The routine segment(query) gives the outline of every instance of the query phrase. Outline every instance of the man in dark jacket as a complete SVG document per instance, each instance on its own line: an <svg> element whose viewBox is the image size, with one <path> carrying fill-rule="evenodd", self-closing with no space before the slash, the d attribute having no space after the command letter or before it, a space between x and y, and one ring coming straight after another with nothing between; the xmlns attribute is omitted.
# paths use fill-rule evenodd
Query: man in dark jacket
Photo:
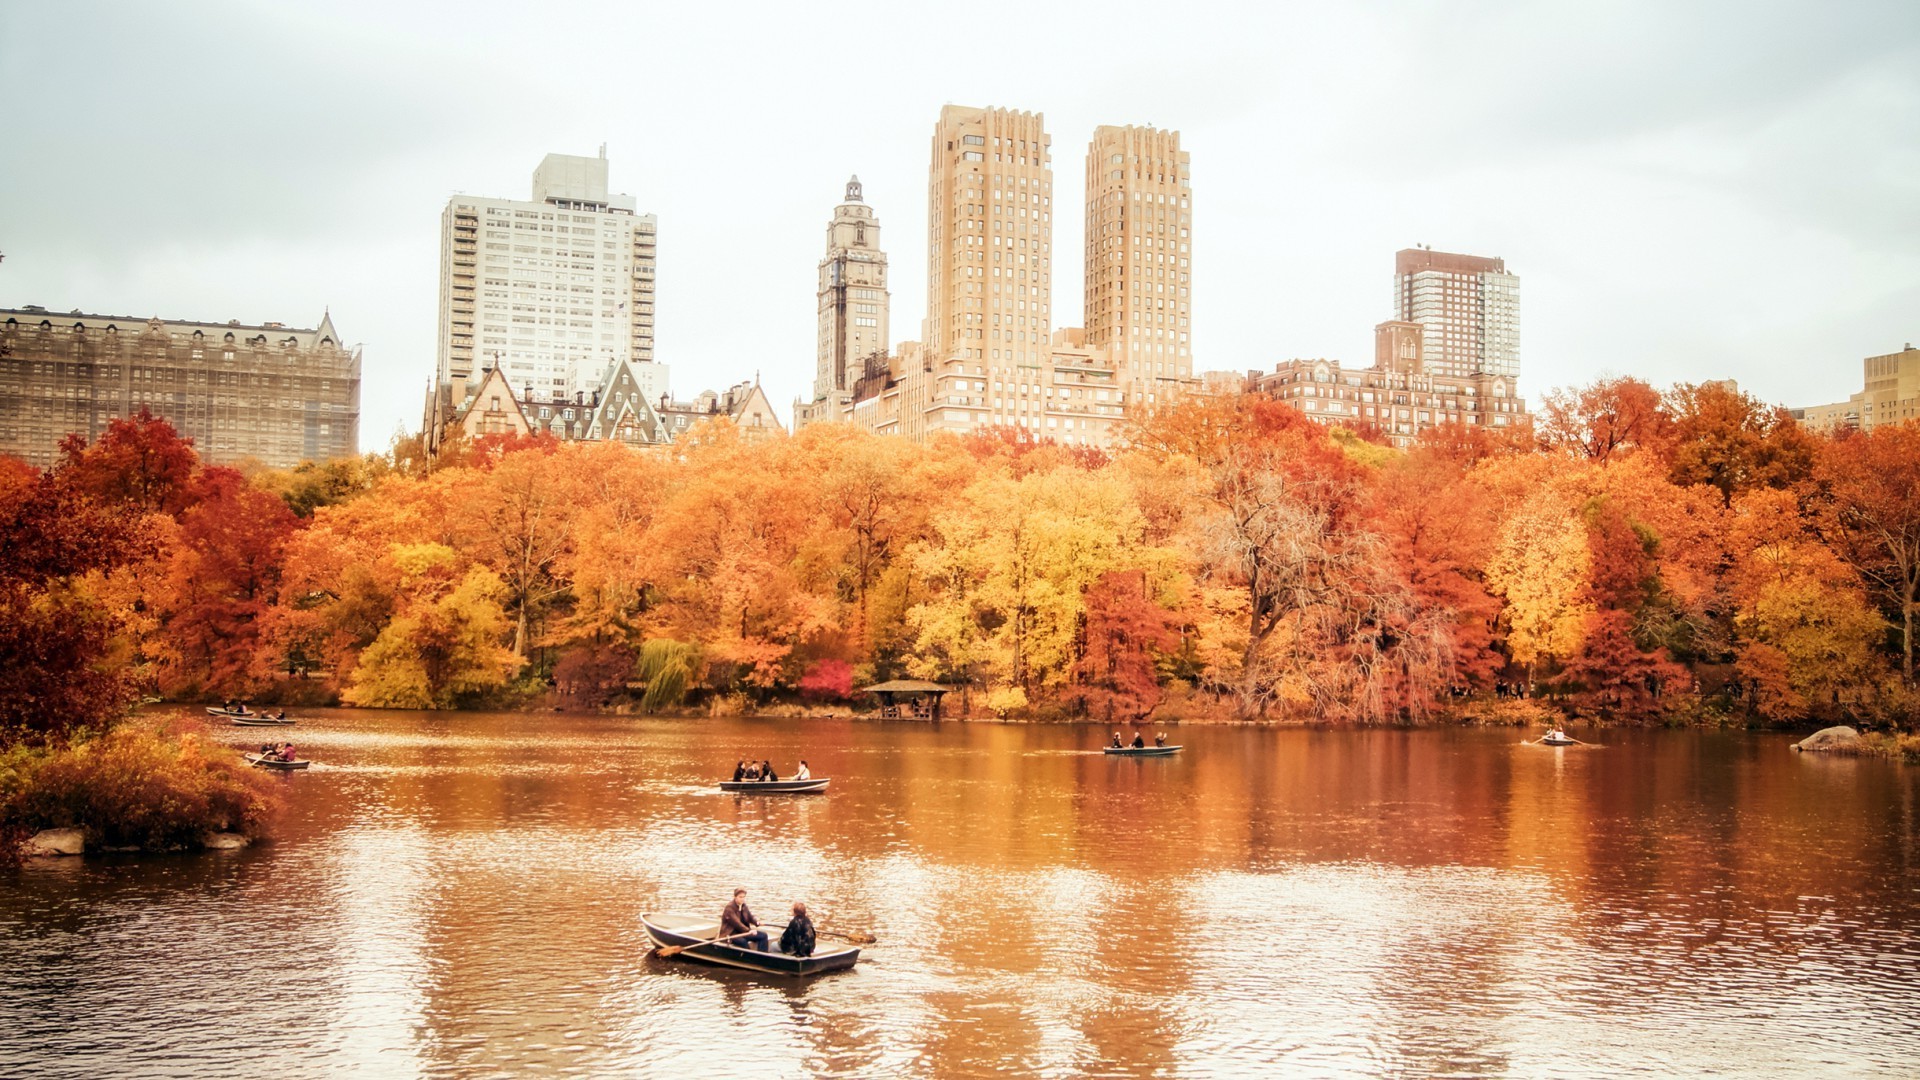
<svg viewBox="0 0 1920 1080"><path fill-rule="evenodd" d="M815 932L804 902L795 902L792 909L793 915L780 940L780 951L798 957L807 957L812 955L815 947Z"/></svg>
<svg viewBox="0 0 1920 1080"><path fill-rule="evenodd" d="M732 902L723 909L719 937L733 939L726 943L739 947L768 951L769 937L760 926L747 906L745 888L737 888L734 892Z"/></svg>

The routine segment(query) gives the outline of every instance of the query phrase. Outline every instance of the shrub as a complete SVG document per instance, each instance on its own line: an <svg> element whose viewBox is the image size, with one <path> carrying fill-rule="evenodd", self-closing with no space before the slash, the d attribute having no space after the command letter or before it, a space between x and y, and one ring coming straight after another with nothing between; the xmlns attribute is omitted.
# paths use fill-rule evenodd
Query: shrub
<svg viewBox="0 0 1920 1080"><path fill-rule="evenodd" d="M803 697L811 701L845 701L853 695L853 669L846 661L837 659L824 659L813 664L799 683L799 689Z"/></svg>
<svg viewBox="0 0 1920 1080"><path fill-rule="evenodd" d="M12 791L0 791L0 824L31 832L46 828L84 828L89 845L138 847L144 850L169 850L193 845L207 832L234 831L253 837L262 836L279 805L271 778L248 767L236 752L208 741L204 725L189 721L172 724L131 724L49 751L31 763L12 762Z"/></svg>

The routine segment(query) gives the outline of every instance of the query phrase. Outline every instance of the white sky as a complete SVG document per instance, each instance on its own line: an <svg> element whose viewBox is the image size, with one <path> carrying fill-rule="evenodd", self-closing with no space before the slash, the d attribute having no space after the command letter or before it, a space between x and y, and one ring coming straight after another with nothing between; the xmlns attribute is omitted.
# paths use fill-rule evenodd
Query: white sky
<svg viewBox="0 0 1920 1080"><path fill-rule="evenodd" d="M657 358L671 365L676 397L759 375L781 410L812 381L816 265L847 174L859 173L891 261L894 336L916 337L923 312L928 137L943 102L1042 110L1055 145L1055 322L1080 321L1084 148L1098 123L1177 128L1193 157L1196 369L1249 369L1297 356L1371 362L1371 326L1388 317L1393 251L1415 244L1504 258L1522 280L1522 387L1529 395L1612 372L1664 383L1730 376L1761 397L1794 405L1839 400L1860 387L1860 359L1920 339L1920 2L1246 4L801 4L22 3L0 0L0 96L10 129L0 153L0 306L311 326L328 306L342 335L365 344L362 446L383 449L397 427L416 428L435 357L439 215L452 192L522 198L543 154L609 152L613 187L660 217Z"/></svg>

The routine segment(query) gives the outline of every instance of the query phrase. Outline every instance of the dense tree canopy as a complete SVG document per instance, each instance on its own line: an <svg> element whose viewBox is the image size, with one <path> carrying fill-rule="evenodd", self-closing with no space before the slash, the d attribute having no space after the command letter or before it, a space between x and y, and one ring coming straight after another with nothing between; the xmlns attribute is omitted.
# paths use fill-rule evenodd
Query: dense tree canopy
<svg viewBox="0 0 1920 1080"><path fill-rule="evenodd" d="M71 439L50 472L0 462L0 726L42 738L114 712L139 690L441 709L550 694L657 709L716 700L845 702L869 683L909 676L951 682L986 709L1142 722L1160 710L1380 722L1417 721L1466 697L1521 694L1616 718L1912 721L1914 624L1920 603L1920 426L1820 437L1725 383L1672 388L1622 378L1547 395L1538 429L1436 428L1403 453L1364 433L1323 427L1262 395L1191 396L1132 417L1122 444L1108 452L1054 443L1020 428L918 445L834 425L756 443L718 419L663 452L508 436L457 444L435 458L407 445L388 456L245 473L204 465L163 420L120 420L94 445Z"/></svg>

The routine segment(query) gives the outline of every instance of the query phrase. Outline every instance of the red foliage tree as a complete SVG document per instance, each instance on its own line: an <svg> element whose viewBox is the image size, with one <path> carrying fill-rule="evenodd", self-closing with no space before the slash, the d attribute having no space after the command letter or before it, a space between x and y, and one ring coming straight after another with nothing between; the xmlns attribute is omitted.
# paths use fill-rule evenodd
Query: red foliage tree
<svg viewBox="0 0 1920 1080"><path fill-rule="evenodd" d="M178 516L192 499L192 482L198 459L190 439L181 436L167 419L156 417L144 407L130 417L113 419L100 439L91 445L78 433L69 434L61 444L60 472L65 483L95 499Z"/></svg>
<svg viewBox="0 0 1920 1080"><path fill-rule="evenodd" d="M270 673L261 663L264 622L277 596L286 544L299 521L281 498L249 484L237 471L223 467L208 467L191 484L191 502L181 515L180 545L173 554L172 596L164 626L175 661L170 665L162 689L175 693L200 688L222 695L247 695Z"/></svg>
<svg viewBox="0 0 1920 1080"><path fill-rule="evenodd" d="M816 662L809 667L799 682L798 687L803 697L818 701L845 701L852 696L853 670L851 665L844 660L828 658Z"/></svg>
<svg viewBox="0 0 1920 1080"><path fill-rule="evenodd" d="M1909 686L1915 683L1915 634L1920 615L1920 420L1876 428L1869 433L1844 435L1827 443L1815 473L1823 497L1818 520L1821 537L1853 569L1902 631L1902 674Z"/></svg>
<svg viewBox="0 0 1920 1080"><path fill-rule="evenodd" d="M1602 462L1635 450L1648 450L1664 454L1671 438L1671 424L1658 391L1643 380L1629 377L1602 380L1582 389L1556 389L1544 395L1535 433L1545 449Z"/></svg>
<svg viewBox="0 0 1920 1080"><path fill-rule="evenodd" d="M52 740L73 729L107 722L127 705L134 692L123 668L109 663L116 623L113 613L87 598L75 585L84 574L110 570L150 554L152 541L141 519L102 505L71 481L66 469L35 475L15 463L0 471L0 742Z"/></svg>
<svg viewBox="0 0 1920 1080"><path fill-rule="evenodd" d="M1179 619L1150 596L1144 571L1112 571L1101 576L1085 593L1084 648L1074 671L1076 697L1082 710L1109 723L1120 718L1139 723L1161 702L1162 694L1157 672L1157 659L1179 645Z"/></svg>
<svg viewBox="0 0 1920 1080"><path fill-rule="evenodd" d="M1661 646L1645 647L1636 637L1636 619L1658 591L1654 541L1640 531L1614 506L1602 503L1595 511L1588 532L1593 568L1582 598L1595 609L1587 616L1583 647L1568 661L1568 672L1579 685L1577 700L1604 713L1645 717L1658 711L1660 694L1670 685L1687 679L1687 673Z"/></svg>

